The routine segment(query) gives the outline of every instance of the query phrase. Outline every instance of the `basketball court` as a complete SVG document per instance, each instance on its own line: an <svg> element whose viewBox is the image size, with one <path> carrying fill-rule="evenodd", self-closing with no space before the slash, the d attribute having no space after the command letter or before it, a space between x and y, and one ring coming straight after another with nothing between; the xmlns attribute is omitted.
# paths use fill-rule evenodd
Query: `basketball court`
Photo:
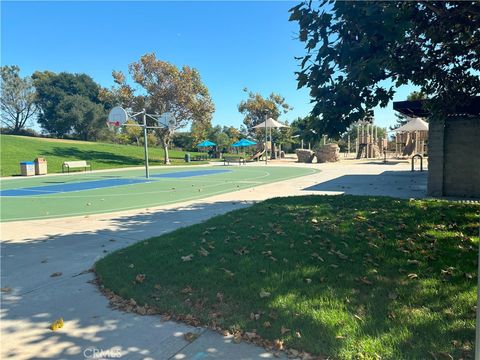
<svg viewBox="0 0 480 360"><path fill-rule="evenodd" d="M188 167L152 169L149 178L145 178L143 170L132 170L68 174L42 177L3 180L0 185L0 208L2 221L17 221L74 216L113 212L125 210L158 206L202 198L302 176L313 174L317 171L310 168L262 166L211 166L194 169Z"/></svg>

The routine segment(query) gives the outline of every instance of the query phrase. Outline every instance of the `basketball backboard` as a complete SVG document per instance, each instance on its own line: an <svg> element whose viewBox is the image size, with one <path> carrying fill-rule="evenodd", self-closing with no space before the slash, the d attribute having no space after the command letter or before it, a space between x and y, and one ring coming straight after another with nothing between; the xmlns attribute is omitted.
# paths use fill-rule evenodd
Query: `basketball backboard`
<svg viewBox="0 0 480 360"><path fill-rule="evenodd" d="M119 106L118 106L111 109L108 116L108 124L110 125L117 126L121 126L128 120L128 116L126 110Z"/></svg>

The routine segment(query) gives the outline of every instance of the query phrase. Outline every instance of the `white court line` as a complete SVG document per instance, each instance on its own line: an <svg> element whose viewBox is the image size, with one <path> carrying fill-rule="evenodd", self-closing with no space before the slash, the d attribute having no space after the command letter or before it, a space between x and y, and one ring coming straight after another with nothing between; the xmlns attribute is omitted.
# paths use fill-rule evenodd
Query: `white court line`
<svg viewBox="0 0 480 360"><path fill-rule="evenodd" d="M9 196L1 196L3 197L27 199L63 199L86 198L95 198L102 197L100 198L123 196L134 196L165 193L174 192L177 190L169 189L164 190L159 190L144 192L132 192L124 193L79 195L65 196L50 196L46 195L41 197L29 195ZM98 188L84 189L77 190L66 192L58 192L54 194L73 194L84 191L91 191L118 187L125 186L129 186L147 184L155 182L161 182L161 180L155 179L151 181L147 180L143 183L139 183L125 184L114 186ZM217 184L215 186L227 183L253 183L262 184L262 182L253 182L249 180L253 180L266 177L270 175L270 173L265 171L265 174L257 177L250 178L244 181L239 181L230 179L214 180L201 180L204 182L213 182ZM169 181L176 181L181 179L168 178ZM190 179L184 178L183 181L193 181ZM212 187L207 185L201 188L207 188ZM19 190L17 189L7 189L10 190Z"/></svg>
<svg viewBox="0 0 480 360"><path fill-rule="evenodd" d="M236 189L233 191L231 189L227 189L207 194L201 194L179 200L175 200L169 201L162 203L143 204L135 206L111 209L111 211L102 210L90 212L86 212L68 213L67 216L60 216L52 215L38 216L26 218L12 218L5 222L8 222L26 220L32 220L54 218L58 219L61 218L77 216L85 215L106 214L130 210L139 209L150 207L155 207L167 205L189 201L198 199L207 198L215 195L243 190L247 189L245 188L241 189ZM299 178L305 176L311 175L316 173L317 171L313 169L309 169L310 173L304 175L298 176L292 176L280 179L276 181L271 182L270 184L277 182L284 181L295 178ZM264 185L268 185L270 183L263 183Z"/></svg>

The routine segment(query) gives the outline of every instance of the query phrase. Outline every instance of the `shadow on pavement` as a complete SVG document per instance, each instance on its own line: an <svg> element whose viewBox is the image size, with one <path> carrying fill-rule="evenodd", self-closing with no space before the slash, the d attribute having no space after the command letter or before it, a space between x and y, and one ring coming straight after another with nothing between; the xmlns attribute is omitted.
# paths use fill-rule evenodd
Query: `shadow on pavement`
<svg viewBox="0 0 480 360"><path fill-rule="evenodd" d="M422 198L426 196L427 186L427 171L422 172L400 171L386 171L380 174L370 175L346 175L305 188L303 190L333 193L342 193L354 195L369 195L388 196L402 198Z"/></svg>
<svg viewBox="0 0 480 360"><path fill-rule="evenodd" d="M97 260L111 252L152 236L157 236L176 229L206 220L213 216L246 206L247 202L218 202L214 203L203 203L170 210L147 211L137 215L123 215L107 221L72 218L65 219L64 226L51 227L52 231L45 235L26 239L21 236L2 239L1 256L2 307L1 312L1 359L47 358L52 359L84 359L96 352L97 358L148 359L167 359L174 356L224 359L229 358L241 359L268 358L273 356L261 348L246 344L233 344L230 339L205 330L169 321L163 323L158 316L141 316L110 309L107 300L91 283L94 276L89 270ZM61 316L65 322L64 327L56 332L50 330L49 325ZM203 333L195 342L188 343L182 335L187 332ZM93 223L100 223L97 231L89 231ZM62 273L56 277L51 275L55 273Z"/></svg>

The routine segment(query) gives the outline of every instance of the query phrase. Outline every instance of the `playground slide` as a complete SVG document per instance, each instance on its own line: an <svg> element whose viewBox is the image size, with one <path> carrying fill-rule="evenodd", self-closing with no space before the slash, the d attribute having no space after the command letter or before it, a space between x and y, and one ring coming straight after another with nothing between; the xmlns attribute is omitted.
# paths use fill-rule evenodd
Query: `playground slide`
<svg viewBox="0 0 480 360"><path fill-rule="evenodd" d="M258 152L246 160L249 161L258 160L265 152L265 150L262 150Z"/></svg>

